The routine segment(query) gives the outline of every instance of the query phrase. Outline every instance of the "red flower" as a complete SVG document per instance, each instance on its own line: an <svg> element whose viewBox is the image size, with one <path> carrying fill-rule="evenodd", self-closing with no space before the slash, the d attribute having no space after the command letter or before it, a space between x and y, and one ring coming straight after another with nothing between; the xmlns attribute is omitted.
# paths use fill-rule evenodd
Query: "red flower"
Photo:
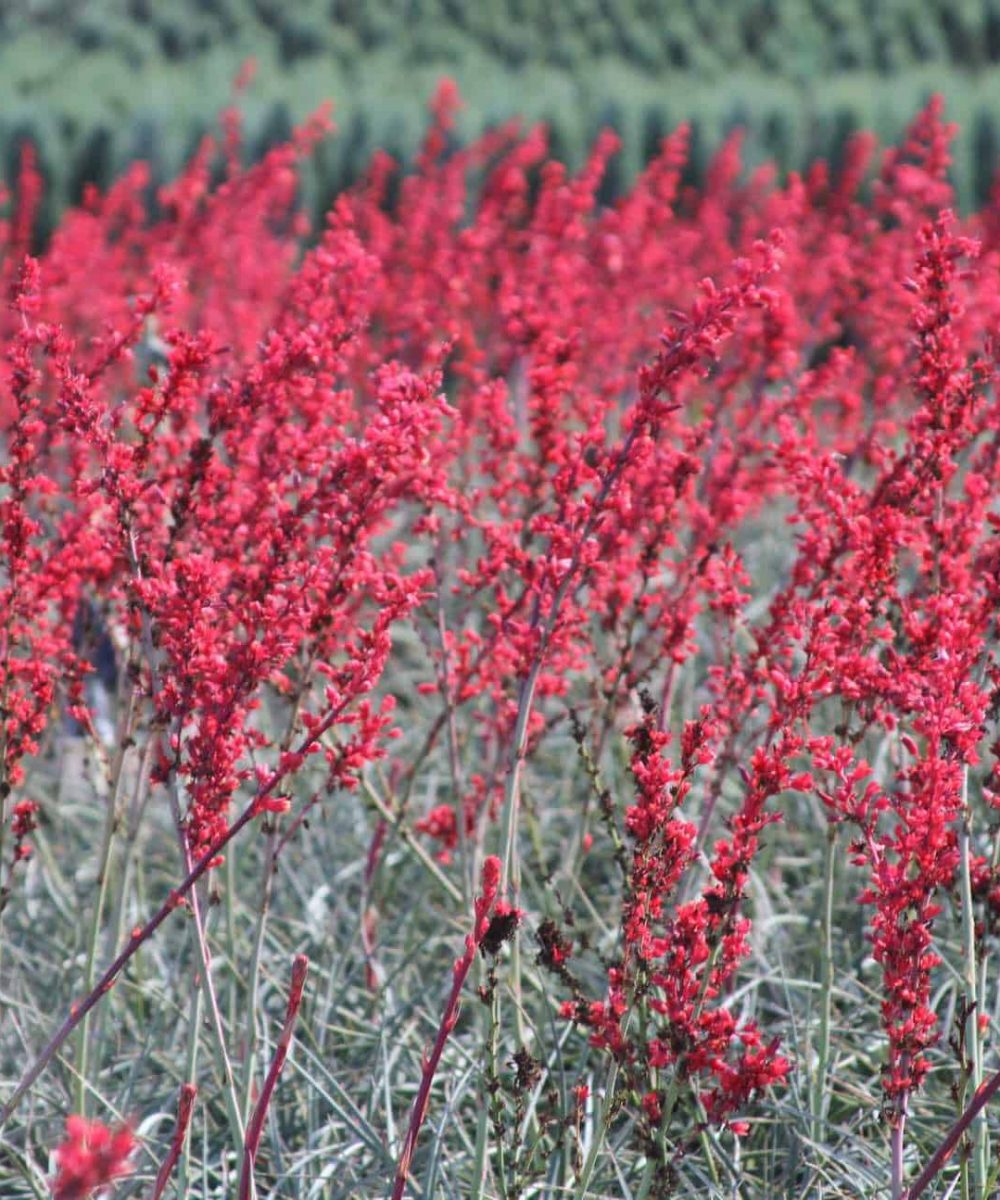
<svg viewBox="0 0 1000 1200"><path fill-rule="evenodd" d="M113 1132L99 1121L89 1121L80 1116L72 1115L66 1121L66 1140L54 1151L59 1170L53 1184L53 1200L83 1200L131 1170L128 1160L135 1148L135 1140L130 1129L124 1126Z"/></svg>

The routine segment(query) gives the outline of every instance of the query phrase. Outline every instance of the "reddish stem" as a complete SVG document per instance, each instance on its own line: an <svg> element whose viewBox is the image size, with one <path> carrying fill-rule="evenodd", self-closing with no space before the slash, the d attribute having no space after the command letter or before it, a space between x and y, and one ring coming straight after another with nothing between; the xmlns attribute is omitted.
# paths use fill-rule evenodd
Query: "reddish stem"
<svg viewBox="0 0 1000 1200"><path fill-rule="evenodd" d="M981 1111L1000 1089L1000 1071L997 1072L977 1089L970 1104L952 1126L944 1140L911 1186L903 1195L902 1200L916 1200L933 1180L956 1148L965 1132Z"/></svg>
<svg viewBox="0 0 1000 1200"><path fill-rule="evenodd" d="M175 1129L169 1152L163 1162L157 1175L151 1200L159 1200L166 1188L175 1165L180 1156L190 1122L197 1093L197 1086L192 1083L185 1083L180 1091Z"/></svg>
<svg viewBox="0 0 1000 1200"><path fill-rule="evenodd" d="M433 1079L449 1036L457 1022L459 998L479 945L489 928L489 916L497 897L500 872L500 861L492 856L485 860L483 868L483 894L475 903L475 920L473 933L466 938L464 955L454 963L452 986L430 1055L425 1059L420 1086L411 1113L409 1125L397 1166L391 1200L402 1200L416 1143L428 1106Z"/></svg>
<svg viewBox="0 0 1000 1200"><path fill-rule="evenodd" d="M908 1113L908 1094L905 1090L899 1097L898 1108L891 1136L891 1194L892 1200L903 1200L904 1195L903 1187L905 1135Z"/></svg>
<svg viewBox="0 0 1000 1200"><path fill-rule="evenodd" d="M228 830L217 838L194 865L180 885L171 892L160 908L144 925L133 930L128 942L83 1000L72 1006L67 1017L22 1077L11 1096L0 1110L0 1129L7 1122L26 1093L87 1014L111 988L122 969L144 943L148 941L198 881L218 859L218 855L251 820L269 810L268 798L289 771L279 767L261 784L252 800ZM302 741L295 752L303 756L337 720L346 704L346 699L329 713Z"/></svg>
<svg viewBox="0 0 1000 1200"><path fill-rule="evenodd" d="M274 1057L246 1131L239 1191L239 1200L249 1200L253 1181L253 1170L259 1146L263 1125L273 1093L287 1056L297 1015L301 1004L309 962L305 955L297 955L293 963L291 981L285 1019Z"/></svg>

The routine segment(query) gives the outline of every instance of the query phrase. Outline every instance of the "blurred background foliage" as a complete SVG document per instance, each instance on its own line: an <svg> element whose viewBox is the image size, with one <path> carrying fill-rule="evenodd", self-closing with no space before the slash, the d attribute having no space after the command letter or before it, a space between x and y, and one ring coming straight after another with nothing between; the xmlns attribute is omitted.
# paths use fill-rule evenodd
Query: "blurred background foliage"
<svg viewBox="0 0 1000 1200"><path fill-rule="evenodd" d="M612 124L624 138L624 149L605 187L609 194L625 183L666 133L683 119L693 123L692 179L697 179L724 135L737 125L745 128L744 158L748 168L771 158L783 172L824 156L836 166L846 136L858 128L872 129L884 143L893 141L934 90L945 95L947 117L960 125L953 173L960 203L967 207L985 200L1000 153L1000 0L0 0L0 175L12 180L23 141L34 141L49 191L42 223L50 225L63 205L78 201L87 182L105 186L133 158L147 159L158 182L174 173L231 98L233 79L248 56L257 59L257 78L239 105L245 113L248 155L255 156L326 99L333 99L339 135L322 146L306 186L315 210L363 171L375 147L408 160L425 128L425 103L443 74L456 79L465 101L457 136L468 137L514 114L549 123L555 155L576 166L600 127Z"/></svg>

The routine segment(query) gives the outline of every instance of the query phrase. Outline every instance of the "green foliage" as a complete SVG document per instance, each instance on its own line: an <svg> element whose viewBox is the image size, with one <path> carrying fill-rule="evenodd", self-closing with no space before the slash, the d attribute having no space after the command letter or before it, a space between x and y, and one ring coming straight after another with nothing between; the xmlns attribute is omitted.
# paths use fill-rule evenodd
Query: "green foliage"
<svg viewBox="0 0 1000 1200"><path fill-rule="evenodd" d="M0 161L8 178L19 139L35 139L50 189L47 218L78 198L85 181L105 185L136 152L152 158L156 179L171 173L231 96L231 83L246 57L259 61L258 79L244 100L249 146L261 149L271 136L331 97L346 138L310 191L321 197L361 174L374 148L384 145L404 159L414 153L422 124L420 110L442 74L455 77L466 101L459 132L465 137L515 113L551 124L554 143L575 166L595 131L610 118L627 140L617 177L623 184L671 123L692 118L697 126L700 159L734 123L745 124L748 165L773 157L781 170L800 169L816 153L837 159L844 134L863 126L892 141L933 89L944 92L950 114L964 122L954 170L962 204L982 203L988 191L998 148L990 132L1000 117L1000 0L678 0L478 0L474 5L450 0L240 0L18 0L0 6Z"/></svg>
<svg viewBox="0 0 1000 1200"><path fill-rule="evenodd" d="M287 64L315 55L339 55L338 30L350 29L364 49L407 40L419 26L423 43L456 28L466 44L513 66L527 60L577 67L590 55L613 55L649 74L677 66L722 72L733 68L772 71L798 77L817 69L895 71L922 64L981 67L1000 62L1000 8L994 0L807 0L564 0L555 6L534 0L479 0L475 5L442 0L299 0L294 5L272 0L173 0L169 5L141 0L17 0L0 7L0 32L8 46L37 31L84 54L108 47L129 57L155 54L184 62L235 43L270 54Z"/></svg>

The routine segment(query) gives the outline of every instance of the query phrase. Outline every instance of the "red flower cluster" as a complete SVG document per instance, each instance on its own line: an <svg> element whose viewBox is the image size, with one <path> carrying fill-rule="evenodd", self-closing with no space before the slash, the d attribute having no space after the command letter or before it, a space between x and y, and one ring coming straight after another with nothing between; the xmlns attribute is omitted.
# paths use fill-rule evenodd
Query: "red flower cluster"
<svg viewBox="0 0 1000 1200"><path fill-rule="evenodd" d="M362 183L337 198L307 249L295 200L297 165L326 127L322 115L252 168L240 166L238 119L229 115L222 150L209 141L149 214L144 167L67 215L38 260L26 256L39 180L28 157L11 218L0 227L0 417L7 450L0 477L0 797L21 858L35 814L19 791L25 762L60 707L95 734L88 690L95 648L75 634L79 610L94 612L128 670L118 731L154 750L154 779L192 857L218 858L239 797L254 815L307 808L348 787L379 757L393 815L464 861L489 863L461 970L516 929L519 787L571 709L596 766L629 737L634 797L601 796L604 816L621 831L618 957L596 996L577 994L566 1009L642 1088L647 1126L662 1126L677 1086L686 1088L708 1121L729 1122L749 1097L787 1072L775 1039L731 1003L753 930L749 882L768 830L801 790L818 795L827 821L848 827L883 983L887 1097L902 1115L939 1032L931 1001L939 918L957 880L964 783L986 758L985 799L1000 796L999 747L984 747L1000 684L994 629L1000 592L1000 448L994 331L1000 318L1000 224L990 212L961 221L948 211L948 130L934 101L878 166L870 137L855 138L836 179L823 163L780 184L767 167L742 180L737 137L720 150L702 192L682 186L689 131L679 128L619 202L602 207L597 192L617 139L603 134L576 175L548 157L545 131L504 127L463 148L449 148L455 91L443 88L417 169L394 187L394 163L379 155ZM995 919L1000 888L996 866L977 854L970 866L976 900ZM548 928L548 958L571 980L569 939ZM501 807L507 843L500 876L485 852ZM497 899L509 871L511 908Z"/></svg>
<svg viewBox="0 0 1000 1200"><path fill-rule="evenodd" d="M89 1121L79 1116L70 1116L66 1122L66 1139L55 1151L58 1173L53 1183L53 1200L85 1200L107 1185L130 1171L129 1159L135 1148L135 1140L131 1131L125 1126L113 1132L99 1121Z"/></svg>
<svg viewBox="0 0 1000 1200"><path fill-rule="evenodd" d="M654 711L629 732L633 746L631 765L638 797L626 814L626 825L634 843L624 905L622 963L608 971L609 999L587 1005L566 1003L563 1014L592 1027L591 1043L609 1050L626 1069L632 1086L644 1095L643 1108L654 1130L670 1117L663 1107L665 1095L673 1095L679 1081L695 1090L709 1120L723 1123L757 1091L784 1079L789 1063L778 1052L777 1039L765 1046L755 1021L741 1021L721 1002L747 951L746 937L751 923L740 910L760 831L778 817L765 811L766 802L782 791L810 786L810 777L793 777L785 764L794 747L785 741L777 752L756 751L741 808L730 820L730 838L716 842L709 877L698 899L683 901L679 895L681 882L695 864L698 830L677 812L690 793L695 769L712 761L706 720L692 724L685 730L680 767L671 768L666 752L671 736L656 728ZM666 1071L674 1078L670 1088L660 1085Z"/></svg>

